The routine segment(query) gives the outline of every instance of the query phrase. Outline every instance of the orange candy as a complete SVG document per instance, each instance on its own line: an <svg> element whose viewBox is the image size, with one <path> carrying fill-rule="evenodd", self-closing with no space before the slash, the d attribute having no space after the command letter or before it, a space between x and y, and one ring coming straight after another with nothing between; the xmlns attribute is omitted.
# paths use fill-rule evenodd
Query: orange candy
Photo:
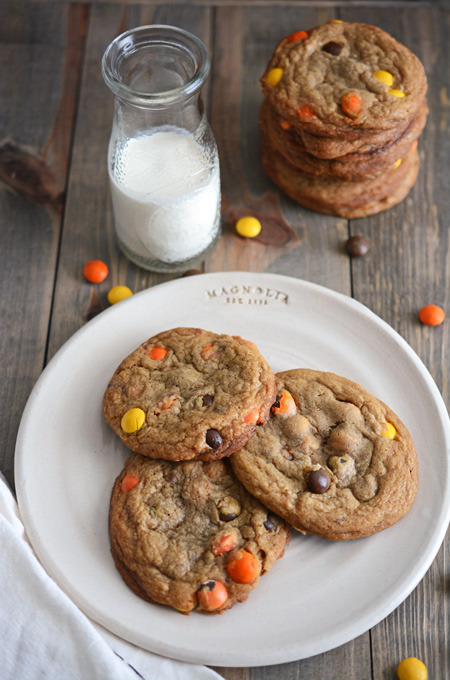
<svg viewBox="0 0 450 680"><path fill-rule="evenodd" d="M166 349L158 347L155 347L150 350L148 355L150 359L155 360L162 360L167 354L168 353Z"/></svg>
<svg viewBox="0 0 450 680"><path fill-rule="evenodd" d="M254 407L256 408L251 409L245 416L244 418L244 422L257 422L260 416L260 412L258 408Z"/></svg>
<svg viewBox="0 0 450 680"><path fill-rule="evenodd" d="M201 357L206 361L212 358L217 352L218 351L217 346L210 344L204 347L201 352Z"/></svg>
<svg viewBox="0 0 450 680"><path fill-rule="evenodd" d="M280 124L280 127L284 130L288 130L292 127L292 123L289 121L285 120L281 120L279 124Z"/></svg>
<svg viewBox="0 0 450 680"><path fill-rule="evenodd" d="M287 416L296 414L297 408L295 402L292 396L289 392L285 390L281 390L281 395L279 399L277 399L276 405L273 405L271 409L274 414L278 416Z"/></svg>
<svg viewBox="0 0 450 680"><path fill-rule="evenodd" d="M84 265L83 272L85 278L89 281L93 283L99 283L106 279L108 275L108 267L103 261L99 260L91 260Z"/></svg>
<svg viewBox="0 0 450 680"><path fill-rule="evenodd" d="M228 592L225 586L221 581L209 580L202 584L201 585L197 593L199 602L203 609L211 611L219 609L224 605L228 598Z"/></svg>
<svg viewBox="0 0 450 680"><path fill-rule="evenodd" d="M133 489L139 482L139 478L129 474L125 474L125 475L121 483L121 490L123 493L127 493Z"/></svg>
<svg viewBox="0 0 450 680"><path fill-rule="evenodd" d="M347 92L342 96L341 101L341 107L344 113L351 118L355 118L359 115L362 110L362 102L360 98L356 93L352 92Z"/></svg>
<svg viewBox="0 0 450 680"><path fill-rule="evenodd" d="M304 31L297 31L290 35L286 38L286 42L291 42L299 40L303 40L307 38L308 38L308 33Z"/></svg>
<svg viewBox="0 0 450 680"><path fill-rule="evenodd" d="M228 573L233 581L242 584L247 584L251 582L259 576L261 569L260 564L256 557L250 552L243 550L235 550L230 556L227 566Z"/></svg>
<svg viewBox="0 0 450 680"><path fill-rule="evenodd" d="M221 536L217 543L213 548L213 553L216 555L222 554L230 551L234 548L235 542L235 537L231 534L228 534Z"/></svg>
<svg viewBox="0 0 450 680"><path fill-rule="evenodd" d="M439 325L443 322L445 317L445 313L443 309L438 306L433 304L430 304L423 307L419 312L419 318L422 323L426 325L433 326Z"/></svg>
<svg viewBox="0 0 450 680"><path fill-rule="evenodd" d="M302 105L297 108L297 113L300 118L304 120L305 120L314 116L315 115L311 108L307 105Z"/></svg>

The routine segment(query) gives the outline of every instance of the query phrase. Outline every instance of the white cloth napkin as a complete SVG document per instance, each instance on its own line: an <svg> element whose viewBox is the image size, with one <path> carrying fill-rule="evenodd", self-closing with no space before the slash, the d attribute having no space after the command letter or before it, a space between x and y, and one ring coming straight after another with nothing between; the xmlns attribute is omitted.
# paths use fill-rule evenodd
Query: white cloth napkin
<svg viewBox="0 0 450 680"><path fill-rule="evenodd" d="M135 680L218 680L221 676L206 667L170 660L139 648L115 636L88 619L60 589L43 568L29 545L16 502L4 478L0 473L0 675L3 680Z"/></svg>

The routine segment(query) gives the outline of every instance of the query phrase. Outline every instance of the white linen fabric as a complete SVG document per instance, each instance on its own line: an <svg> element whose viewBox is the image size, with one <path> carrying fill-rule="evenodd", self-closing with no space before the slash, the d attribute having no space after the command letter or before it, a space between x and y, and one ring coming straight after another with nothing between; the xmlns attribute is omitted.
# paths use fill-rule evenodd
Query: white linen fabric
<svg viewBox="0 0 450 680"><path fill-rule="evenodd" d="M117 637L94 623L83 614L48 575L38 560L28 542L16 502L4 478L0 472L0 673L2 680L135 680L218 680L221 676L207 667L170 660L139 648Z"/></svg>

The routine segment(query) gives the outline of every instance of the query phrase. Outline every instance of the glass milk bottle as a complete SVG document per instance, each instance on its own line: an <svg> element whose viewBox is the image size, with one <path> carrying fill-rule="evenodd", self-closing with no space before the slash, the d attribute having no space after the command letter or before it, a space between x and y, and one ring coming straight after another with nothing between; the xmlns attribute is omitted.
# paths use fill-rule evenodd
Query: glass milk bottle
<svg viewBox="0 0 450 680"><path fill-rule="evenodd" d="M183 271L203 258L219 236L220 224L220 176L217 146L203 108L201 89L208 75L210 63L205 46L197 37L177 27L153 25L133 29L117 37L108 47L103 57L102 66L104 80L114 95L114 116L108 154L108 167L115 229L119 245L128 258L141 267L158 272L172 272Z"/></svg>

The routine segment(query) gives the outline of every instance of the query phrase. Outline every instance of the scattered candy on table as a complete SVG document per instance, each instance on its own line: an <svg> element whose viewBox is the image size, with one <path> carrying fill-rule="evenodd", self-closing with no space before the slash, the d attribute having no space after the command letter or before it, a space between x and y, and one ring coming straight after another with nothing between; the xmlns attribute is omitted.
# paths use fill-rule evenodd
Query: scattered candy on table
<svg viewBox="0 0 450 680"><path fill-rule="evenodd" d="M252 216L246 216L239 219L236 223L235 227L238 234L243 237L248 238L254 238L260 233L261 229L261 225L260 221L256 218Z"/></svg>
<svg viewBox="0 0 450 680"><path fill-rule="evenodd" d="M443 309L435 304L430 304L423 307L419 312L419 318L422 323L426 325L434 326L439 325L443 322L445 317L445 313Z"/></svg>
<svg viewBox="0 0 450 680"><path fill-rule="evenodd" d="M84 265L83 271L85 278L89 281L93 283L99 283L106 279L109 273L107 265L103 261L99 260L91 260Z"/></svg>
<svg viewBox="0 0 450 680"><path fill-rule="evenodd" d="M356 257L364 256L368 252L369 248L369 244L365 238L361 235L354 235L347 240L345 244L345 249L348 255Z"/></svg>
<svg viewBox="0 0 450 680"><path fill-rule="evenodd" d="M110 289L107 296L108 302L112 305L125 299L129 297L133 294L130 288L126 286L122 285L118 285Z"/></svg>
<svg viewBox="0 0 450 680"><path fill-rule="evenodd" d="M426 667L424 663L415 657L410 657L403 660L397 667L397 675L400 680L427 680L428 675Z"/></svg>

